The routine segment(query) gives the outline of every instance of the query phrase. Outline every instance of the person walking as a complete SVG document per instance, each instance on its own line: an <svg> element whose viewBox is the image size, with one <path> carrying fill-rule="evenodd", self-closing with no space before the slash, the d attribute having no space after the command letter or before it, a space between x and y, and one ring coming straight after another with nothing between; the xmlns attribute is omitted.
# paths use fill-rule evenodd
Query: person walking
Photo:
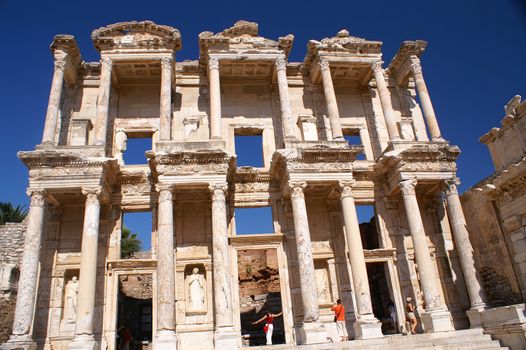
<svg viewBox="0 0 526 350"><path fill-rule="evenodd" d="M251 323L254 325L257 324L265 320L265 324L263 329L266 336L266 345L272 345L273 324L274 318L281 316L283 312L281 312L277 314L273 314L271 313L267 310L264 316L260 319Z"/></svg>
<svg viewBox="0 0 526 350"><path fill-rule="evenodd" d="M339 298L333 306L332 305L331 311L333 311L335 315L334 317L334 321L335 321L338 334L341 338L341 342L349 340L348 339L348 335L346 330L345 319L345 309L343 305L342 304L340 299Z"/></svg>
<svg viewBox="0 0 526 350"><path fill-rule="evenodd" d="M407 330L412 334L416 334L416 327L418 322L415 315L414 310L415 312L415 307L412 303L412 298L407 296L406 301L406 317L410 324L411 330Z"/></svg>

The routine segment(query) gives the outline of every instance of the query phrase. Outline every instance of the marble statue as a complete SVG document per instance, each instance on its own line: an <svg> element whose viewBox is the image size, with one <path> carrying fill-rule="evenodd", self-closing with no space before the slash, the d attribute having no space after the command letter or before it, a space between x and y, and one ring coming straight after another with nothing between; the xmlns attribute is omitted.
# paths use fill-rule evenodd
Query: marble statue
<svg viewBox="0 0 526 350"><path fill-rule="evenodd" d="M199 268L195 267L192 271L192 274L188 276L188 291L190 310L200 310L204 309L204 280L203 276L199 272Z"/></svg>
<svg viewBox="0 0 526 350"><path fill-rule="evenodd" d="M77 300L79 288L78 278L74 275L71 280L66 284L65 291L64 319L65 323L73 323L76 321L77 305Z"/></svg>

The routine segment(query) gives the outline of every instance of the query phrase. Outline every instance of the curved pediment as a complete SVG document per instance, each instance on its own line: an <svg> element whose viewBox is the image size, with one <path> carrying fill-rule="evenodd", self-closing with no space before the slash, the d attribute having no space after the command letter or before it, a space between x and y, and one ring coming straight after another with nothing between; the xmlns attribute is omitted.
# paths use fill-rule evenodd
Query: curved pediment
<svg viewBox="0 0 526 350"><path fill-rule="evenodd" d="M159 25L151 21L131 21L129 22L121 22L102 27L93 31L91 37L97 50L102 51L118 49L169 49L175 51L181 49L181 36L179 30L173 27L164 25Z"/></svg>

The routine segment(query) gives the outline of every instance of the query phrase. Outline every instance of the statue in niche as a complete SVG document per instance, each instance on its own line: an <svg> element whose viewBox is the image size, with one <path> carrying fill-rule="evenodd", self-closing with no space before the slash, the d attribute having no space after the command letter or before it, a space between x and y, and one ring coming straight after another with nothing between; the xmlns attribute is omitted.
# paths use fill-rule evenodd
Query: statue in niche
<svg viewBox="0 0 526 350"><path fill-rule="evenodd" d="M75 323L77 311L77 300L79 288L78 278L74 275L71 280L66 284L65 291L64 321L66 323Z"/></svg>
<svg viewBox="0 0 526 350"><path fill-rule="evenodd" d="M315 275L317 284L318 298L318 302L323 303L331 302L330 301L329 280L328 281L327 270L324 268L318 268L320 269L315 269Z"/></svg>
<svg viewBox="0 0 526 350"><path fill-rule="evenodd" d="M199 311L205 309L205 296L204 289L205 285L204 278L199 272L199 268L195 267L192 271L192 274L187 277L188 299L189 309L192 311Z"/></svg>

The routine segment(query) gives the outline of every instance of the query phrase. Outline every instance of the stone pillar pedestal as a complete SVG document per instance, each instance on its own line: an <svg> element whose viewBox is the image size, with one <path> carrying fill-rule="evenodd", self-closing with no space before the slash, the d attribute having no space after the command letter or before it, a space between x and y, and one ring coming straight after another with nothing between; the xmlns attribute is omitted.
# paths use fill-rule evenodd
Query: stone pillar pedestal
<svg viewBox="0 0 526 350"><path fill-rule="evenodd" d="M420 315L426 332L432 332L449 331L454 330L451 315L441 300L439 281L433 262L431 258L427 239L421 217L415 190L416 184L416 180L405 180L399 183L403 199L410 233L413 241L415 258L419 270L420 282L426 305L425 313Z"/></svg>
<svg viewBox="0 0 526 350"><path fill-rule="evenodd" d="M330 70L329 62L326 60L322 60L319 62L322 77L322 81L327 108L327 110L331 126L332 136L333 140L344 140L340 120L339 112Z"/></svg>
<svg viewBox="0 0 526 350"><path fill-rule="evenodd" d="M234 328L232 299L231 288L231 278L230 259L228 239L228 234L226 204L226 192L228 188L227 183L214 183L209 186L212 197L212 232L213 254L214 319L215 319L214 338L214 348L221 350L237 349L239 336Z"/></svg>
<svg viewBox="0 0 526 350"><path fill-rule="evenodd" d="M177 340L175 330L175 267L174 244L173 196L173 185L158 184L155 189L159 192L158 205L158 217L157 274L157 329L155 335L155 339L156 349L167 350L176 350L177 344Z"/></svg>
<svg viewBox="0 0 526 350"><path fill-rule="evenodd" d="M40 255L42 235L44 226L45 203L46 191L42 190L29 189L28 194L31 198L24 248L20 269L20 279L15 310L12 333L7 343L2 345L2 349L36 349L36 344L32 337L32 325L34 314L34 307L36 298L38 281L38 270Z"/></svg>
<svg viewBox="0 0 526 350"><path fill-rule="evenodd" d="M171 85L172 81L173 57L163 57L161 60L161 84L160 107L160 141L167 141L171 139L171 126L172 112L171 105L172 103L171 98L172 94Z"/></svg>
<svg viewBox="0 0 526 350"><path fill-rule="evenodd" d="M219 63L219 59L215 58L210 58L208 63L209 83L210 109L210 139L214 139L219 140L222 138L221 113L221 99L220 84Z"/></svg>
<svg viewBox="0 0 526 350"><path fill-rule="evenodd" d="M341 195L341 202L348 248L356 301L357 313L357 319L353 325L356 339L360 339L379 338L383 337L381 329L381 323L376 318L373 313L369 287L369 283L360 232L354 199L352 193L352 187L353 183L349 181L339 181L339 188Z"/></svg>
<svg viewBox="0 0 526 350"><path fill-rule="evenodd" d="M283 134L284 138L289 139L294 139L294 132L293 134L294 126L292 120L292 115L290 107L290 102L287 79L286 70L287 61L283 57L279 57L276 61L275 65L276 69L277 78L280 101L280 105L282 118Z"/></svg>
<svg viewBox="0 0 526 350"><path fill-rule="evenodd" d="M376 83L384 116L388 133L391 140L399 140L400 136L396 122L389 91L385 82L385 78L382 67L382 61L375 61L372 65L373 70Z"/></svg>
<svg viewBox="0 0 526 350"><path fill-rule="evenodd" d="M95 145L105 145L106 141L108 122L111 83L112 65L112 60L109 58L103 58L101 61L101 69L97 103L97 110L95 126Z"/></svg>
<svg viewBox="0 0 526 350"><path fill-rule="evenodd" d="M89 350L97 348L97 343L94 337L93 326L95 306L96 289L98 238L99 230L100 208L99 198L101 194L101 187L94 187L96 188L83 189L82 192L86 197L82 241L80 269L78 299L76 314L75 335L73 339L68 346L68 350L79 349Z"/></svg>
<svg viewBox="0 0 526 350"><path fill-rule="evenodd" d="M310 234L306 207L303 189L306 187L306 183L297 181L289 181L290 188L296 244L297 246L299 278L300 282L301 296L303 307L303 323L300 329L296 330L298 337L298 344L305 344L322 343L327 342L327 336L325 328L319 321L319 310L317 289Z"/></svg>
<svg viewBox="0 0 526 350"><path fill-rule="evenodd" d="M43 135L42 142L43 145L53 145L54 143L56 130L58 119L63 84L64 82L64 72L66 65L66 60L58 60L54 62L54 71L51 89L48 104Z"/></svg>

